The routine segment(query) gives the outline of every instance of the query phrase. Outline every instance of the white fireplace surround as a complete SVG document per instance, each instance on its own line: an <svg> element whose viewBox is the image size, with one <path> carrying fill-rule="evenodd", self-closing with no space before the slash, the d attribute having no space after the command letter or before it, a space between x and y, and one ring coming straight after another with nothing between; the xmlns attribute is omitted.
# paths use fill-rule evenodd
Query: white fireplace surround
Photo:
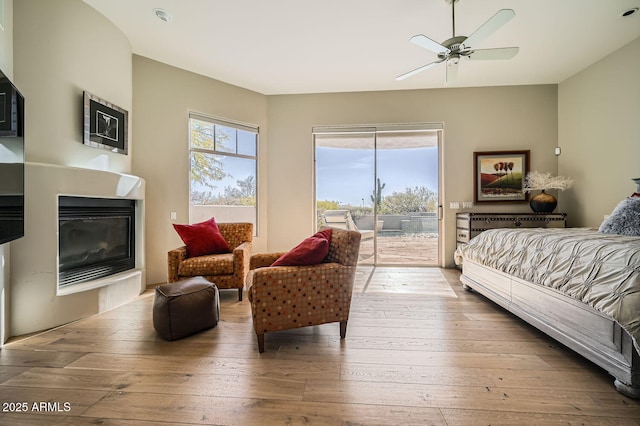
<svg viewBox="0 0 640 426"><path fill-rule="evenodd" d="M27 163L25 170L25 237L12 243L11 252L9 303L9 332L11 336L21 335L51 328L120 306L140 294L145 289L144 234L144 207L145 183L143 179L127 174L38 163ZM119 198L136 200L135 268L106 277L58 289L58 199L60 195L103 198Z"/></svg>

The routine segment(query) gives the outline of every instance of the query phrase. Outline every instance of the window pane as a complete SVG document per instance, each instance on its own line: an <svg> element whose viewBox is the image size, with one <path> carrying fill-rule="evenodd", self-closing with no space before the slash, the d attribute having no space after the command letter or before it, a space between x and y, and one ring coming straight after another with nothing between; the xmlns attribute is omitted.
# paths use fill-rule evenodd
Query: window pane
<svg viewBox="0 0 640 426"><path fill-rule="evenodd" d="M194 119L190 120L191 125L190 138L191 142L191 146L195 148L210 149L214 148L213 140L214 124Z"/></svg>
<svg viewBox="0 0 640 426"><path fill-rule="evenodd" d="M220 155L215 155L210 153L198 152L191 152L190 156L191 164L190 174L191 196L191 202L194 204L207 204L213 197L213 191L219 190L220 182L225 178L226 174L224 170Z"/></svg>
<svg viewBox="0 0 640 426"><path fill-rule="evenodd" d="M205 117L190 116L190 133L198 133L191 144L190 157L190 192L189 223L197 223L215 217L217 222L249 222L254 224L254 236L258 233L256 192L257 186L257 127L254 132L249 128L241 130L230 123L226 124L218 120L209 120ZM242 145L241 150L237 145Z"/></svg>
<svg viewBox="0 0 640 426"><path fill-rule="evenodd" d="M191 203L198 205L256 206L256 163L255 159L249 159L204 153L194 152L191 156L192 171L191 176Z"/></svg>
<svg viewBox="0 0 640 426"><path fill-rule="evenodd" d="M236 130L237 129L219 125L215 125L215 150L225 152L236 153Z"/></svg>
<svg viewBox="0 0 640 426"><path fill-rule="evenodd" d="M238 154L253 156L256 156L256 143L257 135L251 132L242 130L238 130Z"/></svg>

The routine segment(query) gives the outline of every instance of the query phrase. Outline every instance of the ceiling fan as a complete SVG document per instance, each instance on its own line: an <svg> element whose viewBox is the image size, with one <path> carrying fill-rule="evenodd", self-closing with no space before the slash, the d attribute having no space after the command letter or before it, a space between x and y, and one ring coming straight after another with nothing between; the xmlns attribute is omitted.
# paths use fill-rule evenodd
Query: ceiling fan
<svg viewBox="0 0 640 426"><path fill-rule="evenodd" d="M421 34L411 37L410 42L437 54L438 60L410 71L397 77L396 80L403 80L443 62L446 64L446 71L445 82L450 83L456 80L458 65L461 58L466 58L472 60L503 60L512 58L518 53L519 47L512 47L485 49L473 49L473 47L481 42L515 16L515 12L511 9L501 9L468 37L455 35L455 4L460 0L445 0L446 4L451 4L452 12L452 18L453 36L441 43L435 41Z"/></svg>

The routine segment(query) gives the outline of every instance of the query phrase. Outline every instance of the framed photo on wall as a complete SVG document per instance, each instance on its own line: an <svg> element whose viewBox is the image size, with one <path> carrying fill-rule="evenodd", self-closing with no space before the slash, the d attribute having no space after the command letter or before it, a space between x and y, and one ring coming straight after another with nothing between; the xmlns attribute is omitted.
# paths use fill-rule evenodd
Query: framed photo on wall
<svg viewBox="0 0 640 426"><path fill-rule="evenodd" d="M86 145L128 155L128 112L125 110L84 90L83 94L84 116L84 132L83 143Z"/></svg>
<svg viewBox="0 0 640 426"><path fill-rule="evenodd" d="M528 202L528 193L524 192L525 177L529 170L529 150L521 151L500 151L474 152L474 203L509 202Z"/></svg>

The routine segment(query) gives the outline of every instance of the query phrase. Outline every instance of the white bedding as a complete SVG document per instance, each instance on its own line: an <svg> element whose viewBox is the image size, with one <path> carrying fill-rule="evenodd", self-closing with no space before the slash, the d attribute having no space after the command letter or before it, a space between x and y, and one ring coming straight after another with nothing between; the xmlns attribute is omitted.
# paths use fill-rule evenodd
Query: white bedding
<svg viewBox="0 0 640 426"><path fill-rule="evenodd" d="M529 229L496 229L483 232L455 251L455 263L464 267L465 258L533 283L550 287L587 304L618 322L631 335L636 350L640 351L640 237L604 234L589 228L533 228Z"/></svg>

